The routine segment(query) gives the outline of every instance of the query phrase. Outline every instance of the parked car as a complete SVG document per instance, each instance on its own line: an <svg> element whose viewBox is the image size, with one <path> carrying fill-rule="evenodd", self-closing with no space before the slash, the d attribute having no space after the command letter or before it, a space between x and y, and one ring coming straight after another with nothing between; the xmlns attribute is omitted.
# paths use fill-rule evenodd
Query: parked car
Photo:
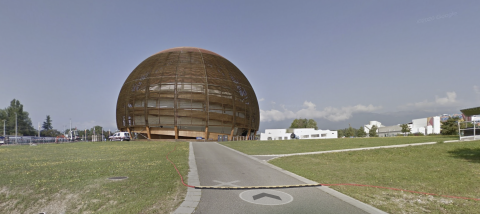
<svg viewBox="0 0 480 214"><path fill-rule="evenodd" d="M122 141L127 140L125 141L130 141L130 136L128 132L118 132L113 135L109 137L110 141Z"/></svg>

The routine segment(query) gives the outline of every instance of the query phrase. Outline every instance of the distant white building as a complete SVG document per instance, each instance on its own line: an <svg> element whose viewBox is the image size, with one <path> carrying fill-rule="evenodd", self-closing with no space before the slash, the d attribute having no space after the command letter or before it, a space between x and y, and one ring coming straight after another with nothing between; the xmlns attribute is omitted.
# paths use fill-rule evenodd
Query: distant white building
<svg viewBox="0 0 480 214"><path fill-rule="evenodd" d="M369 136L369 132L374 125L377 127L377 133L379 132L379 128L381 127L385 127L380 123L382 122L374 121L370 121L369 124L365 125L364 126L364 131L366 132L367 136Z"/></svg>
<svg viewBox="0 0 480 214"><path fill-rule="evenodd" d="M296 129L266 129L265 132L260 134L260 140L287 140L292 139L292 134L294 134L296 139L326 139L337 138L337 131L323 130L316 130L313 128L300 128Z"/></svg>
<svg viewBox="0 0 480 214"><path fill-rule="evenodd" d="M403 134L401 131L401 126L399 125L394 125L392 126L384 126L380 127L377 131L379 137L389 137L398 135Z"/></svg>
<svg viewBox="0 0 480 214"><path fill-rule="evenodd" d="M422 133L426 135L431 134L440 134L441 127L440 118L439 116L434 116L436 117L432 117L417 119L412 120L411 133Z"/></svg>
<svg viewBox="0 0 480 214"><path fill-rule="evenodd" d="M441 127L440 116L436 116L434 117L423 118L411 120L413 121L407 125L411 129L410 133L421 133L426 135L431 134L440 134ZM391 126L383 126L380 122L376 121L370 121L370 124L364 125L364 129L368 136L370 130L373 125L377 126L377 132L379 137L386 137L399 135L404 133L401 132L401 128L400 124Z"/></svg>

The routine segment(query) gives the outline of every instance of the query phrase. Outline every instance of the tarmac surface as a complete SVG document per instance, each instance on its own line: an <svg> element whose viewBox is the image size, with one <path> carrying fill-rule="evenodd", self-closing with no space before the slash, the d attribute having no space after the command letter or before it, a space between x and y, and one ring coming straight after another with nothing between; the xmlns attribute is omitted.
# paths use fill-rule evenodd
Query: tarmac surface
<svg viewBox="0 0 480 214"><path fill-rule="evenodd" d="M345 213L383 213L381 212L375 212L375 208L371 209L365 209L358 208L363 206L368 208L369 206L346 196L342 199L342 195L338 192L332 195L332 190L327 187L303 187L299 188L281 188L283 189L249 190L244 189L236 190L215 190L205 189L201 190L201 196L197 205L194 210L194 213L226 213ZM268 186L287 185L306 184L305 180L302 181L270 166L262 160L258 160L235 150L226 147L214 142L193 142L193 151L198 172L199 184L202 186ZM199 191L189 187L189 191ZM321 189L326 188L327 192Z"/></svg>

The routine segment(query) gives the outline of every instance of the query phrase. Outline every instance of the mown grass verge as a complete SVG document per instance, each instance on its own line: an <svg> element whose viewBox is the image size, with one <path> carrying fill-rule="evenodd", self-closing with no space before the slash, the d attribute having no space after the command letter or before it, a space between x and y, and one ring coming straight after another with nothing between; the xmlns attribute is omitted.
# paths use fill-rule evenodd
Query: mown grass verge
<svg viewBox="0 0 480 214"><path fill-rule="evenodd" d="M247 154L252 155L286 154L308 152L333 150L379 146L394 145L430 142L435 142L453 140L457 140L459 137L447 136L440 136L418 136L398 137L376 138L343 138L335 139L293 140L258 141L237 141L219 142L222 144Z"/></svg>
<svg viewBox="0 0 480 214"><path fill-rule="evenodd" d="M443 195L458 196L473 198L480 198L480 186L478 182L480 178L480 141L445 143L421 146L348 152L322 154L316 155L294 156L275 159L269 163L320 183L329 184L350 183L388 187ZM480 213L480 201L457 199L411 193L407 192L365 187L343 186L330 187L389 213Z"/></svg>
<svg viewBox="0 0 480 214"><path fill-rule="evenodd" d="M42 212L51 213L171 213L183 200L187 190L181 183L177 173L170 163L166 159L166 155L177 145L176 151L172 152L169 157L176 165L184 176L188 173L188 143L184 142L135 142L86 142L63 144L47 144L35 146L0 146L0 213L38 213ZM108 177L127 176L127 180L111 181Z"/></svg>

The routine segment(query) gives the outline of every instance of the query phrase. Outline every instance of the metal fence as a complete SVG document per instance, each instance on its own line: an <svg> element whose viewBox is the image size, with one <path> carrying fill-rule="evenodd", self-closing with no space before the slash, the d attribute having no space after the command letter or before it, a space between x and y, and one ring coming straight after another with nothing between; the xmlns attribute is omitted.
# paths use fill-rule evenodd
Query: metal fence
<svg viewBox="0 0 480 214"><path fill-rule="evenodd" d="M467 140L465 139L475 140L480 139L480 122L478 121L466 121L462 122L458 122L459 134L460 140Z"/></svg>
<svg viewBox="0 0 480 214"><path fill-rule="evenodd" d="M48 137L44 137L24 136L16 136L18 137L12 136L6 136L3 140L3 144L6 145L10 145L17 144L21 145L36 144L50 143L54 143L73 142L69 140L64 138Z"/></svg>

